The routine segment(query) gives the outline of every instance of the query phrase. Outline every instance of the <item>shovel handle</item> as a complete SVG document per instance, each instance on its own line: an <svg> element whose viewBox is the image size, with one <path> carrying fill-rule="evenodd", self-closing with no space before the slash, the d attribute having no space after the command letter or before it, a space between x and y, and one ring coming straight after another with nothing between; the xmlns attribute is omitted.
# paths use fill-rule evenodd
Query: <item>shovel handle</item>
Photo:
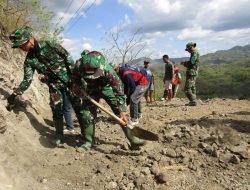
<svg viewBox="0 0 250 190"><path fill-rule="evenodd" d="M126 126L131 129L133 129L133 126L129 125L126 125L124 121L120 118L116 116L116 115L105 108L96 101L89 96L90 95L85 94L85 98L86 96L88 100L99 108L103 111L109 115L117 121L124 126Z"/></svg>

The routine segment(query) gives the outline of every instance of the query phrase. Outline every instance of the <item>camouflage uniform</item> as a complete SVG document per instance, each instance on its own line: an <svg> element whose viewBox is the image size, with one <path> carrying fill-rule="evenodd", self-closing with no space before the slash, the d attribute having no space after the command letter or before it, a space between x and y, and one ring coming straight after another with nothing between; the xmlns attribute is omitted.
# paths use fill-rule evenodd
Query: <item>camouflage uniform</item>
<svg viewBox="0 0 250 190"><path fill-rule="evenodd" d="M186 95L190 102L190 105L196 105L196 84L195 86L196 79L198 75L198 71L200 59L200 55L198 51L196 50L193 52L191 52L191 56L189 61L183 62L183 65L187 68L186 73L185 91ZM191 47L195 47L196 45L196 44L191 42L186 45L186 51L190 49Z"/></svg>
<svg viewBox="0 0 250 190"><path fill-rule="evenodd" d="M122 83L120 79L110 64L107 64L104 57L101 53L94 51L90 52L83 52L80 59L76 63L72 76L73 77L72 82L77 84L83 88L93 99L97 101L101 98L105 100L111 108L114 113L119 116L120 112L126 112L126 96L124 95L124 91ZM94 142L94 135L95 127L94 120L97 116L97 107L90 102L89 100L83 99L82 104L82 109L84 125L85 125L83 133L86 142L79 149L88 150L93 146ZM130 130L126 127L122 127L125 134L129 140L132 146L140 146L144 144L144 141L134 136Z"/></svg>
<svg viewBox="0 0 250 190"><path fill-rule="evenodd" d="M44 74L46 82L49 88L50 98L50 104L53 114L53 118L54 124L56 128L56 144L59 144L63 135L63 97L67 95L71 97L72 104L76 112L77 118L81 119L80 110L80 99L71 95L67 88L55 76L55 74L67 83L69 81L70 73L70 68L73 63L73 59L65 49L60 45L52 41L43 41L39 42L35 40L34 47L29 50L24 63L24 77L18 88L15 89L13 94L18 95L22 95L26 89L27 90L31 83L33 79L34 72L36 71L40 74ZM18 36L22 31L26 32L26 30L21 28L12 33L11 36ZM12 40L13 44L13 48L19 47L18 40L15 44L15 40ZM80 119L79 121L81 126L83 126Z"/></svg>

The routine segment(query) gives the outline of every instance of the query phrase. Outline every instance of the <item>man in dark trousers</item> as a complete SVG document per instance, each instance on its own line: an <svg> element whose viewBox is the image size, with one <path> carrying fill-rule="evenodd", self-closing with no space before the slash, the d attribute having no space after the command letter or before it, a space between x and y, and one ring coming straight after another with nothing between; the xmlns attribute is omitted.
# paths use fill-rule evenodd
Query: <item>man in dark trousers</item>
<svg viewBox="0 0 250 190"><path fill-rule="evenodd" d="M22 28L19 28L10 34L10 39L12 42L12 48L19 48L25 52L28 52L24 64L24 75L23 80L20 84L7 99L10 106L15 103L15 99L17 95L22 95L29 87L32 82L35 71L43 75L49 88L50 98L50 104L52 111L53 115L53 119L54 125L56 129L56 136L53 142L55 145L59 145L61 143L63 136L63 111L64 99L69 97L75 110L79 123L81 128L83 128L82 118L80 110L80 99L72 95L67 88L55 75L59 76L63 80L67 83L70 79L70 68L73 63L73 60L69 53L59 44L53 41L37 41L33 36L31 27L26 27Z"/></svg>
<svg viewBox="0 0 250 190"><path fill-rule="evenodd" d="M165 85L165 89L167 90L167 94L168 98L167 101L170 102L171 100L173 95L172 90L172 83L174 75L173 65L171 61L169 60L169 56L167 55L163 55L163 61L165 64L165 73L163 81Z"/></svg>
<svg viewBox="0 0 250 190"><path fill-rule="evenodd" d="M140 109L140 100L144 95L149 86L149 82L147 78L146 73L142 72L139 68L132 66L124 66L120 67L117 64L114 68L115 70L118 74L122 81L124 85L124 93L126 94L127 98L127 104L130 104L130 117L129 124L134 125L140 124L139 123L139 119L141 110Z"/></svg>
<svg viewBox="0 0 250 190"><path fill-rule="evenodd" d="M189 100L189 103L185 105L190 106L195 106L197 105L196 98L196 79L198 75L199 64L200 60L200 55L197 49L196 48L196 43L190 42L187 45L186 43L186 47L185 51L188 51L190 54L190 59L189 61L181 62L182 65L187 68L186 73L185 91L186 95Z"/></svg>
<svg viewBox="0 0 250 190"><path fill-rule="evenodd" d="M126 98L121 80L110 64L109 65L103 55L99 52L95 51L90 52L84 52L81 54L81 58L77 61L73 70L72 81L74 85L76 90L81 89L85 90L88 95L92 98L98 102L101 98L105 100L112 110L115 115L119 116L127 125L126 106ZM82 104L81 113L83 113L84 130L82 132L85 138L85 143L81 145L78 149L80 151L86 151L91 149L94 144L95 130L95 122L97 115L97 107L88 100L83 97L82 100ZM145 141L135 136L132 130L128 127L121 125L123 131L125 135L129 140L131 149L137 149L145 144Z"/></svg>

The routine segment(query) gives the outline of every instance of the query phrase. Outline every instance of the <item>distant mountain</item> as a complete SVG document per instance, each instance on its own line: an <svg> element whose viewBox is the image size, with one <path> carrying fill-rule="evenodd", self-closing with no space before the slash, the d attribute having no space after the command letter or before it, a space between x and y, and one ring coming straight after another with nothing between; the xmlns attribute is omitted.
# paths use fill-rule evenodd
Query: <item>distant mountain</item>
<svg viewBox="0 0 250 190"><path fill-rule="evenodd" d="M136 65L134 66L142 67L144 65L144 61L147 60L151 63L149 64L156 65L162 65L163 63L162 59L153 59L142 57L137 59L136 59L130 62L129 61L129 65ZM188 57L183 57L181 58L170 58L171 61L178 64L179 63L182 61L186 61L190 58Z"/></svg>
<svg viewBox="0 0 250 190"><path fill-rule="evenodd" d="M245 45L247 46L236 46L230 49L226 50L221 50L214 52L216 53L211 53L201 56L201 63L204 64L220 64L227 63L225 64L232 63L239 61L250 60L250 45ZM129 63L129 65L135 65L140 67L143 66L144 62L145 59L149 60L151 64L155 66L163 64L163 62L161 58L159 59L151 59L143 57L136 59ZM170 58L171 61L177 63L177 64L181 62L181 61L185 61L189 60L189 57L184 57L180 58Z"/></svg>
<svg viewBox="0 0 250 190"><path fill-rule="evenodd" d="M245 45L247 46L236 46L228 50L221 50L214 52L216 53L211 53L201 56L201 63L208 64L212 64L233 63L237 61L250 60L250 45Z"/></svg>
<svg viewBox="0 0 250 190"><path fill-rule="evenodd" d="M189 57L183 57L179 58L170 58L171 61L177 64L183 61L185 61L189 60ZM163 63L162 59L154 59L153 61L158 64L163 64Z"/></svg>

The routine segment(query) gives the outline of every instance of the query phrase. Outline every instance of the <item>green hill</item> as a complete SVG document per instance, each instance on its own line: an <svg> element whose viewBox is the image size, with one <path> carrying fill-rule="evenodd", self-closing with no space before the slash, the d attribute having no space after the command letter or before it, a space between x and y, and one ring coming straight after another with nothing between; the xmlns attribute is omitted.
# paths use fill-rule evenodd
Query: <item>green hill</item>
<svg viewBox="0 0 250 190"><path fill-rule="evenodd" d="M200 66L199 75L197 79L197 94L199 98L211 98L215 97L226 98L236 98L243 99L250 98L250 44L245 46L237 46L232 48L228 50L221 50L216 52L201 56L201 62ZM163 63L161 64L152 64L151 67L153 71L155 76L156 86L156 97L160 98L164 89L162 80L164 72L164 67ZM186 97L183 90L185 81L185 73L186 69L182 66L179 65L182 75L182 83L179 89L178 97Z"/></svg>
<svg viewBox="0 0 250 190"><path fill-rule="evenodd" d="M197 93L200 97L209 98L214 97L237 98L243 99L250 98L250 57L248 60L235 62L230 64L225 64L227 63L217 65L207 64L202 65L200 68L199 76L197 80L197 89L198 89Z"/></svg>
<svg viewBox="0 0 250 190"><path fill-rule="evenodd" d="M236 46L228 50L221 50L214 53L212 53L201 56L201 63L208 64L216 64L231 63L241 61L243 61L247 59L250 59L250 45L245 45L247 46Z"/></svg>
<svg viewBox="0 0 250 190"><path fill-rule="evenodd" d="M204 55L201 56L201 64L227 64L240 61L243 61L247 59L250 59L250 45L245 45L247 46L236 46L230 49L226 50L221 50L214 52L216 53L211 53ZM158 67L158 66L163 64L162 59L163 58L155 59L151 59L143 57L141 57L130 62L129 65L131 65L142 66L145 59L149 60L153 66L154 67ZM173 58L170 57L170 60L178 64L179 63L182 61L185 61L189 59L189 57Z"/></svg>

